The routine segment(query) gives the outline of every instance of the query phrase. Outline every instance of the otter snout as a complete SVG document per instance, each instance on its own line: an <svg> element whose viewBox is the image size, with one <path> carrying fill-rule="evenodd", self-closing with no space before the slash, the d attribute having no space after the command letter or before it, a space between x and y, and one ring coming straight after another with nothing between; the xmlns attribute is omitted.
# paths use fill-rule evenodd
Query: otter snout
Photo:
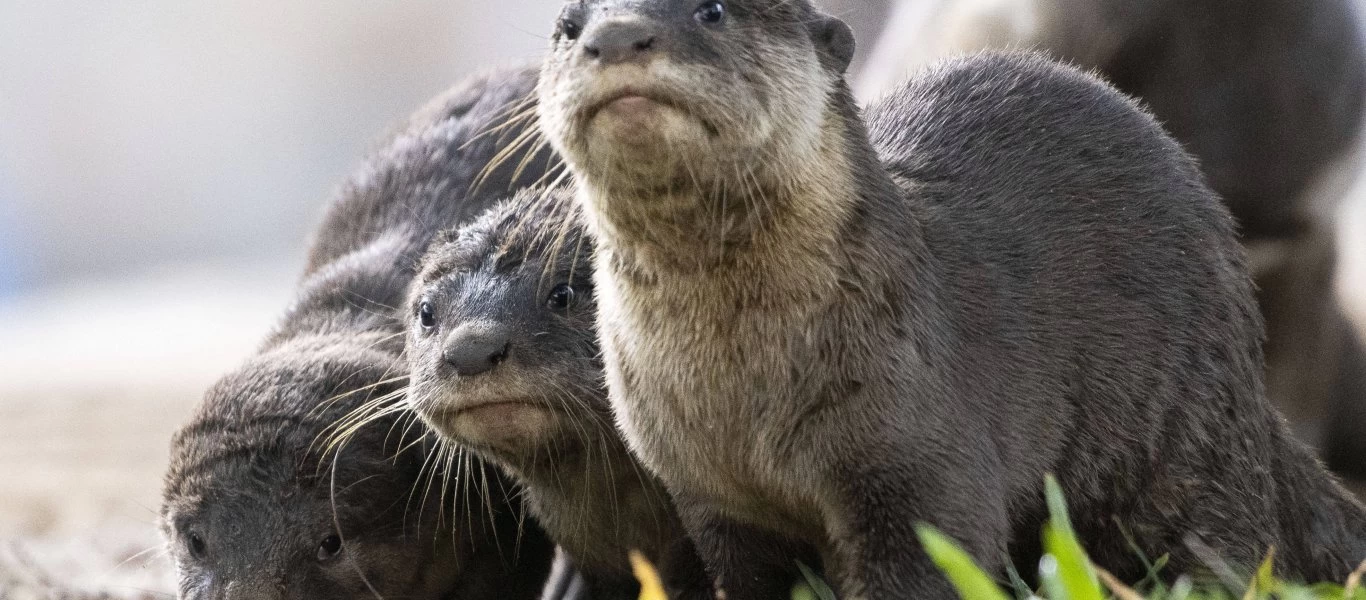
<svg viewBox="0 0 1366 600"><path fill-rule="evenodd" d="M213 596L214 600L282 600L285 596L281 586L259 579L244 578L244 579L231 582L219 589Z"/></svg>
<svg viewBox="0 0 1366 600"><path fill-rule="evenodd" d="M464 324L452 330L444 342L442 352L443 361L460 376L473 376L492 370L507 359L511 350L511 333L507 327L500 324L487 322L476 322Z"/></svg>
<svg viewBox="0 0 1366 600"><path fill-rule="evenodd" d="M633 62L646 63L663 47L665 30L657 24L640 18L619 18L604 22L586 32L582 45L583 52L591 60L603 66Z"/></svg>

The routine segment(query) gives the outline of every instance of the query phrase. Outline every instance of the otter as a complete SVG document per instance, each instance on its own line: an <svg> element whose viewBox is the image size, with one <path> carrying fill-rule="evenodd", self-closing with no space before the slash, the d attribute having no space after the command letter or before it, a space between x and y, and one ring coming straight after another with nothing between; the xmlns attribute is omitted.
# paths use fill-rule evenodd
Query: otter
<svg viewBox="0 0 1366 600"><path fill-rule="evenodd" d="M1366 53L1359 4L1349 0L1019 0L984 2L969 0L918 0L899 3L857 84L860 97L871 98L938 56L987 48L1032 47L1101 74L1123 92L1139 98L1173 136L1198 158L1211 187L1224 199L1239 225L1239 236L1251 254L1259 304L1267 325L1267 386L1270 399L1289 418L1302 439L1319 448L1333 471L1366 480L1366 358L1361 339L1335 298L1336 214L1346 193L1346 177L1360 169L1366 108Z"/></svg>
<svg viewBox="0 0 1366 600"><path fill-rule="evenodd" d="M633 600L641 593L627 559L629 550L639 550L659 568L671 598L713 598L708 578L681 525L663 486L632 458L612 423L593 324L596 314L590 263L593 242L585 237L568 192L558 189L542 192L525 191L466 226L440 234L423 260L409 301L410 324L406 351L411 365L407 402L436 432L507 470L522 487L526 508L577 568L591 598Z"/></svg>
<svg viewBox="0 0 1366 600"><path fill-rule="evenodd" d="M507 496L515 488L472 457L434 454L438 444L414 419L402 419L391 411L353 434L347 444L334 451L325 443L338 420L358 409L400 402L405 388L401 306L422 251L437 232L475 216L512 190L555 173L551 152L519 144L533 119L524 112L536 79L534 69L499 70L468 79L422 110L338 192L315 238L295 301L254 357L211 387L192 419L174 437L160 515L161 527L178 571L181 598L536 598L549 570L554 546L522 516L520 507Z"/></svg>
<svg viewBox="0 0 1366 600"><path fill-rule="evenodd" d="M752 552L817 552L822 570L844 598L950 598L952 590L918 545L913 527L921 521L945 530L991 571L1003 572L1010 556L1022 573L1035 570L1045 474L1055 473L1073 506L1075 524L1095 562L1128 579L1146 572L1125 538L1152 555L1171 553L1169 573L1189 571L1208 547L1235 564L1253 565L1274 545L1283 574L1318 580L1344 577L1366 554L1366 513L1291 435L1265 397L1261 372L1262 325L1230 215L1204 183L1194 161L1134 102L1097 78L1031 54L982 54L946 62L892 92L862 117L843 76L855 43L847 26L803 0L576 0L564 6L538 86L541 128L569 167L597 249L594 261L599 332L612 408L632 451L663 481L703 559L729 598L772 598L791 583L751 572L745 560Z"/></svg>

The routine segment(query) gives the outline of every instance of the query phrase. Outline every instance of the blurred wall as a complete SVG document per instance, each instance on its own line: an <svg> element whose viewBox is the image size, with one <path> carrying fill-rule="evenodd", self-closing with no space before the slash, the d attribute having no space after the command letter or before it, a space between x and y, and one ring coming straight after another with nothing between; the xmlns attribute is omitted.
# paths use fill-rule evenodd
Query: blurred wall
<svg viewBox="0 0 1366 600"><path fill-rule="evenodd" d="M386 128L457 78L491 63L537 56L557 5L549 1L487 2L412 0L402 2L221 0L186 2L175 0L4 0L0 5L0 224L11 278L36 286L88 276L115 276L151 262L295 255L330 190Z"/></svg>

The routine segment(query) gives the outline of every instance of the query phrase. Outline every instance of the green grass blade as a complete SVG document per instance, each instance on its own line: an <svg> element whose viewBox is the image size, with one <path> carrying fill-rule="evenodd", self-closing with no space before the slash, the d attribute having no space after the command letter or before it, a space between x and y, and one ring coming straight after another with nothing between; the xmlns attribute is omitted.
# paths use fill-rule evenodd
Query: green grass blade
<svg viewBox="0 0 1366 600"><path fill-rule="evenodd" d="M816 574L801 561L797 561L797 566L804 578L804 583L799 583L793 594L794 600L800 600L804 598L812 600L837 600L833 591L820 576Z"/></svg>
<svg viewBox="0 0 1366 600"><path fill-rule="evenodd" d="M1244 596L1244 600L1268 600L1277 584L1274 575L1274 563L1275 549L1273 546L1257 570Z"/></svg>
<svg viewBox="0 0 1366 600"><path fill-rule="evenodd" d="M1035 593L1023 579L1018 572L1016 568L1007 554L1003 561L1006 565L1008 580L1017 600L1027 600L1035 596Z"/></svg>
<svg viewBox="0 0 1366 600"><path fill-rule="evenodd" d="M1044 529L1044 550L1057 561L1057 578L1064 589L1069 600L1104 600L1104 595L1097 577L1084 550L1080 544L1073 529L1061 489L1055 478L1050 474L1045 481L1047 501L1051 519Z"/></svg>
<svg viewBox="0 0 1366 600"><path fill-rule="evenodd" d="M989 575L980 569L969 555L950 539L936 529L927 525L916 526L917 534L925 550L936 565L944 572L963 600L1010 600L1007 596Z"/></svg>

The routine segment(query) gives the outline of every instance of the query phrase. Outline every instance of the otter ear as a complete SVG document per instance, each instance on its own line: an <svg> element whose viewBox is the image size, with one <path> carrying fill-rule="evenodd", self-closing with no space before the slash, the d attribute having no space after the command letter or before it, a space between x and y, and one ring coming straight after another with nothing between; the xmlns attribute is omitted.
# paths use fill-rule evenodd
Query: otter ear
<svg viewBox="0 0 1366 600"><path fill-rule="evenodd" d="M852 60L857 45L852 31L848 25L836 17L822 14L817 14L809 26L813 41L817 49L821 53L828 68L843 74Z"/></svg>

